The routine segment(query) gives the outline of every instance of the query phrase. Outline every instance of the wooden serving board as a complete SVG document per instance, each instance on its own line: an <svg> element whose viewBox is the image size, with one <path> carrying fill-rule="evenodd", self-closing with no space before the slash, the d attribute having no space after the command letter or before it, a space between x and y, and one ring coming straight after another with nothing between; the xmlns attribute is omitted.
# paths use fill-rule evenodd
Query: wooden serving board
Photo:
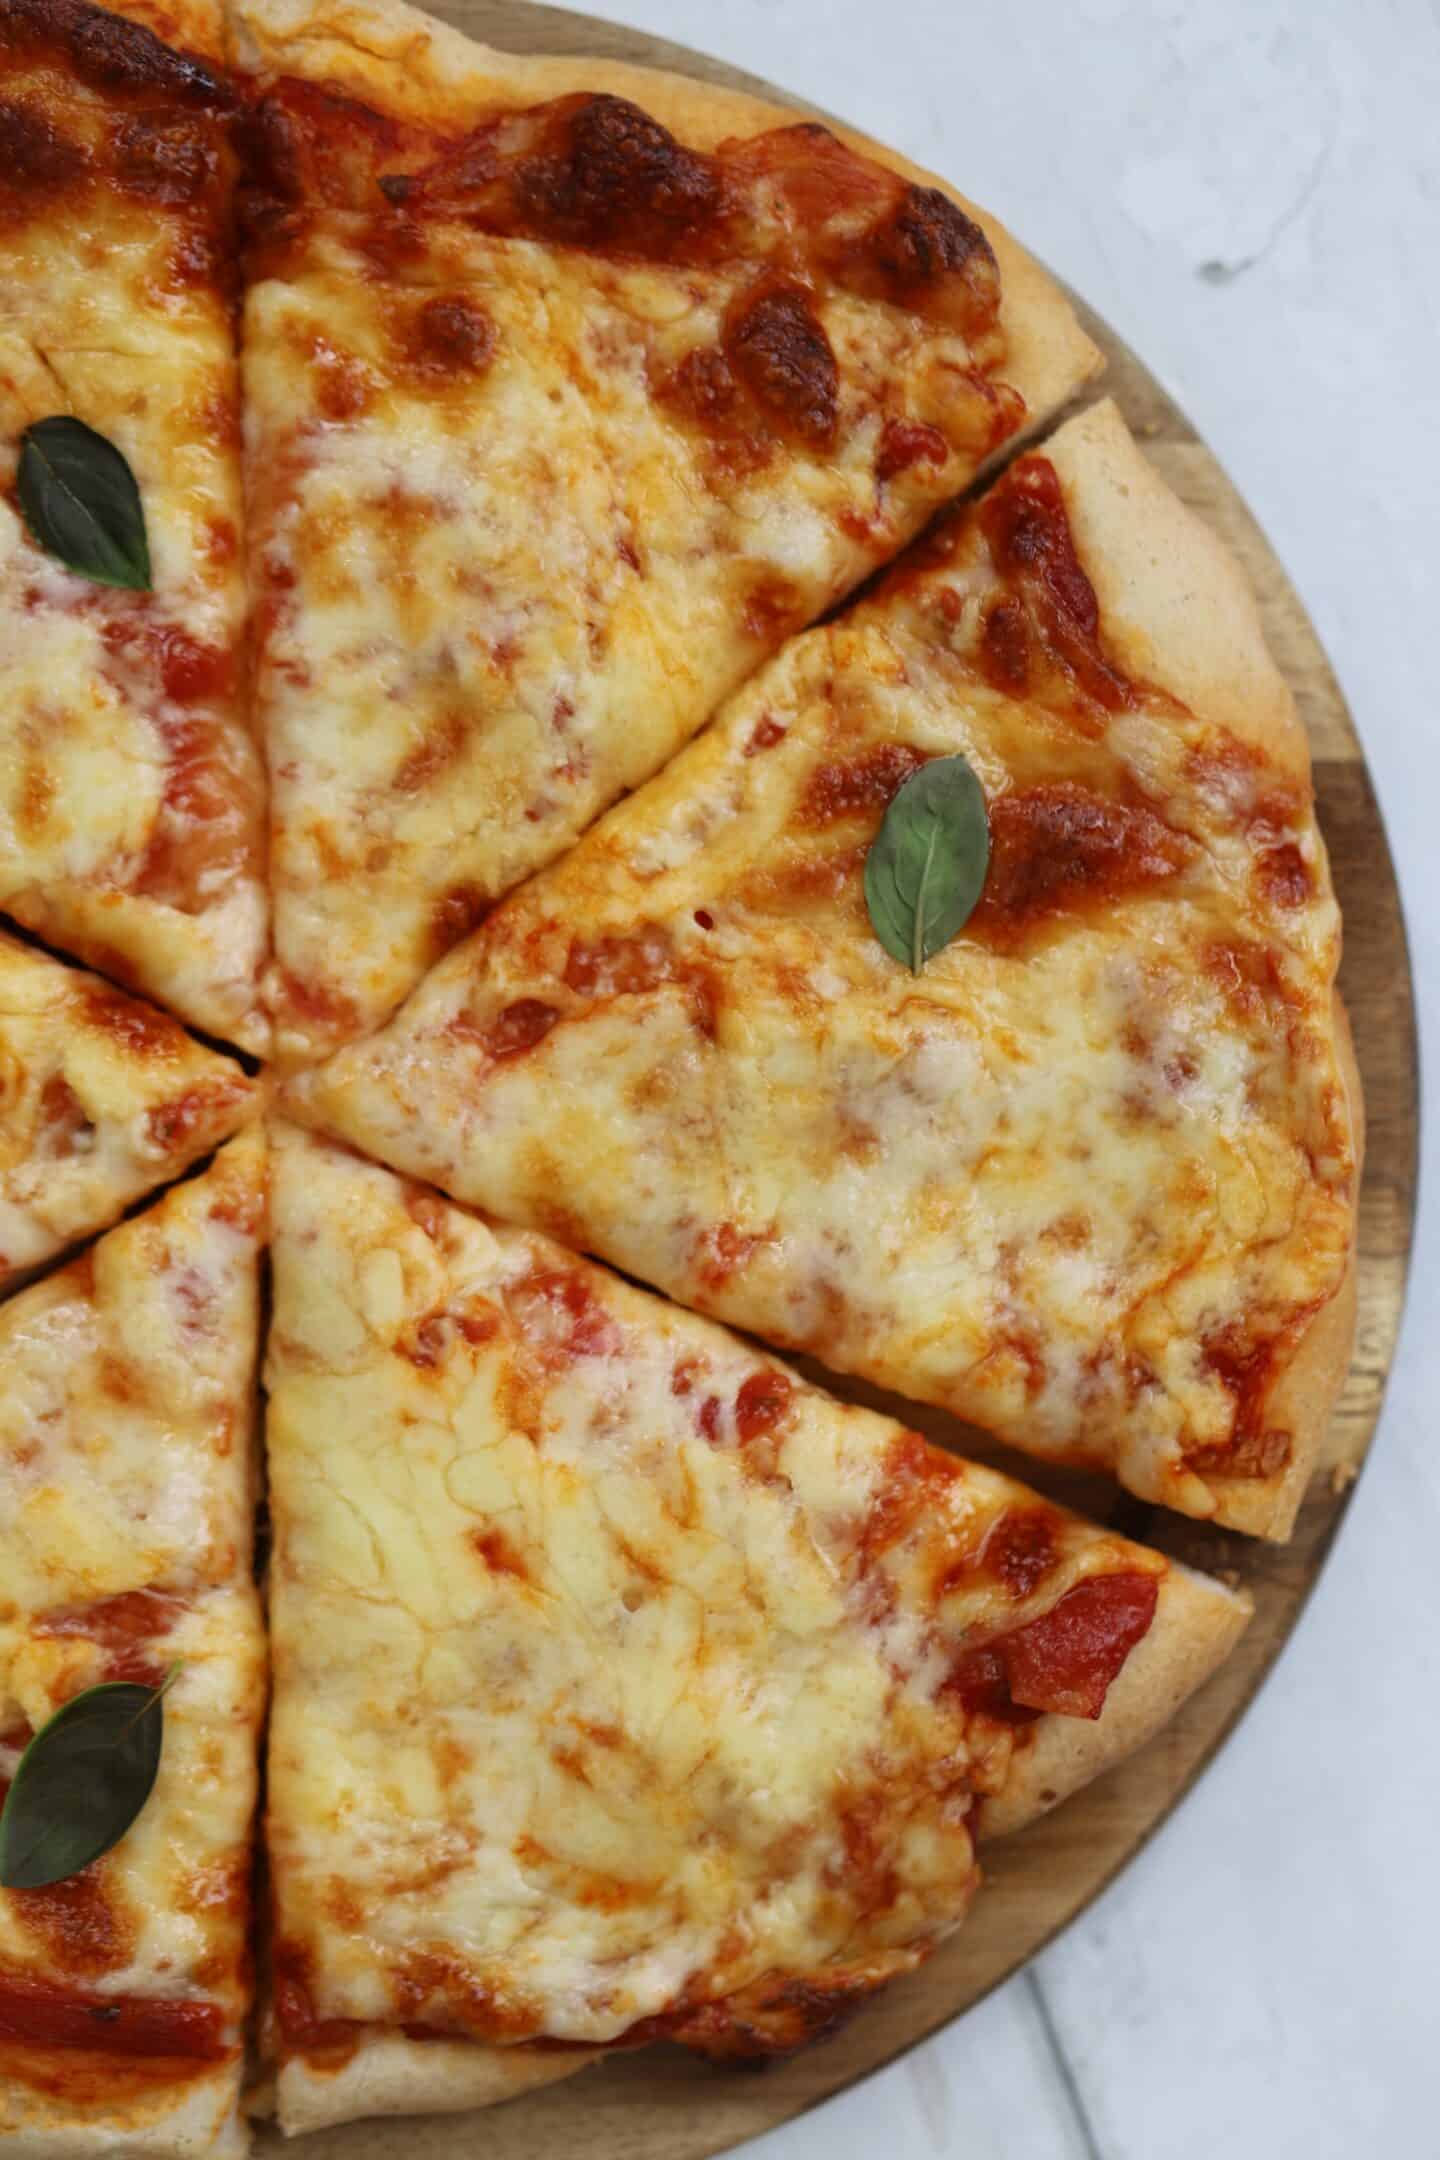
<svg viewBox="0 0 1440 2160"><path fill-rule="evenodd" d="M1189 1563L1242 1582L1254 1597L1257 1616L1230 1662L1145 1751L1021 1836L986 1852L985 1885L963 1930L916 1975L881 1994L837 2039L760 2073L711 2070L676 2048L632 2053L483 2115L357 2124L306 2139L306 2160L564 2160L582 2150L594 2160L701 2160L771 2128L876 2069L960 2014L1025 1963L1098 1894L1160 1825L1228 1736L1294 1629L1332 1543L1376 1426L1400 1319L1413 1225L1418 1131L1418 1066L1412 982L1395 873L1358 736L1317 636L1282 568L1224 471L1136 355L1077 297L1084 326L1109 357L1104 386L1171 487L1222 535L1246 567L1259 596L1270 647L1289 680L1311 737L1321 818L1346 925L1341 985L1352 1016L1370 1123L1359 1229L1358 1328L1354 1361L1332 1428L1329 1460L1306 1502L1292 1542L1279 1549L1166 1515L1098 1480L1007 1461L1023 1478ZM479 40L516 52L578 53L661 67L786 103L782 92L670 42L527 0L430 0L433 10ZM995 1452L955 1420L905 1404L905 1421L977 1455ZM823 1375L833 1391L894 1408L894 1401ZM267 2129L259 2146L277 2154L281 2140Z"/></svg>

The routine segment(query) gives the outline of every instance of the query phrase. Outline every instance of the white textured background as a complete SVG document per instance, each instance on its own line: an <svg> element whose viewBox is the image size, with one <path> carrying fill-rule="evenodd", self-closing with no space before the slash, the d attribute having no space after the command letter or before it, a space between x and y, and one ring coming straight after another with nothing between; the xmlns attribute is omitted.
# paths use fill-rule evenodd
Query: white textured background
<svg viewBox="0 0 1440 2160"><path fill-rule="evenodd" d="M1172 390L1257 511L1318 625L1363 734L1401 871L1431 1070L1440 1042L1440 7L1435 0L754 0L587 0L591 10L707 49L831 109L953 178L1092 300ZM1406 1331L1376 1449L1327 1577L1257 1706L1177 1817L1102 1901L1022 1978L891 2071L750 2149L753 2160L1440 2160L1440 1207L1424 1208Z"/></svg>

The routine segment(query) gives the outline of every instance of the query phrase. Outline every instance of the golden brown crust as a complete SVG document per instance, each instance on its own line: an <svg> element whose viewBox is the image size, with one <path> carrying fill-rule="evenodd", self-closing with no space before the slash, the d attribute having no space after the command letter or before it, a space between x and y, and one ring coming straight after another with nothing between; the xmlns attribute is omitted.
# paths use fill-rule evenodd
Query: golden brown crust
<svg viewBox="0 0 1440 2160"><path fill-rule="evenodd" d="M1247 1625L1253 1609L1249 1598L1174 1563L1161 1586L1154 1622L1111 1687L1101 1717L1094 1722L1046 1715L1032 1729L1028 1746L1016 1752L1003 1792L981 1802L976 1823L983 1841L1017 1831L1137 1750L1164 1726L1181 1705L1225 1660Z"/></svg>
<svg viewBox="0 0 1440 2160"><path fill-rule="evenodd" d="M1107 643L1130 678L1155 684L1174 695L1198 717L1222 725L1292 773L1309 778L1308 744L1289 689L1268 650L1253 593L1236 559L1209 527L1183 504L1137 447L1112 399L1104 399L1067 422L1043 447L1065 490L1067 513L1079 557L1096 594Z"/></svg>
<svg viewBox="0 0 1440 2160"><path fill-rule="evenodd" d="M363 2038L343 2062L333 2067L293 2057L281 2064L275 2082L275 2113L287 2137L362 2117L454 2113L494 2105L572 2075L589 2065L599 2050L499 2048L476 2043L410 2039L400 2034L378 2033Z"/></svg>
<svg viewBox="0 0 1440 2160"><path fill-rule="evenodd" d="M49 2089L55 2078L53 2051L9 2049L0 2054L0 2148L8 2160L195 2160L243 2160L249 2144L235 2112L235 2066L232 2061L206 2068L180 2085L149 2086L137 2075L134 2099L117 2108L115 2095L126 2072L111 2059L86 2054L85 2065L67 2065L67 2086L77 2095L73 2114L58 2113ZM29 2055L34 2084L29 2084L22 2055ZM93 2073L93 2090L82 2082Z"/></svg>
<svg viewBox="0 0 1440 2160"><path fill-rule="evenodd" d="M397 0L229 0L231 53L238 64L263 76L288 74L330 82L352 96L415 124L462 130L483 116L586 90L600 90L633 99L691 147L710 150L728 138L795 124L796 110L676 74L609 59L551 55L514 55L488 48ZM963 198L951 184L855 131L835 123L832 131L851 148L926 186L938 186L982 226L999 262L1007 355L1003 375L1026 399L1031 433L1097 374L1104 361L1052 280L995 219Z"/></svg>

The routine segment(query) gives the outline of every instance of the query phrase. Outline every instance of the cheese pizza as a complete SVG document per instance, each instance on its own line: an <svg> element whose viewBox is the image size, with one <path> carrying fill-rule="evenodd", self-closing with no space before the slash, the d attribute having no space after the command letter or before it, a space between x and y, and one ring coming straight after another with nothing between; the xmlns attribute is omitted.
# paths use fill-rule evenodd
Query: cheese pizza
<svg viewBox="0 0 1440 2160"><path fill-rule="evenodd" d="M81 1871L41 1887L0 1889L0 2150L19 2157L113 2153L129 2160L243 2153L237 2108L248 1978L249 1842L263 1701L263 1642L250 1562L256 1473L251 1447L259 1320L259 1259L266 1199L263 1137L254 1130L234 1139L209 1168L0 1311L0 1788L15 1775L26 1744L62 1706L90 1687L115 1680L156 1688L173 1672L164 1703L164 1745L154 1792L123 1838Z"/></svg>
<svg viewBox="0 0 1440 2160"><path fill-rule="evenodd" d="M497 913L430 978L388 1030L296 1084L294 1104L385 1160L512 1219L533 1222L764 1338L958 1413L1034 1453L1109 1467L1145 1498L1271 1536L1289 1531L1347 1358L1359 1142L1353 1069L1334 990L1340 927L1314 811L1305 741L1236 573L1103 407L1075 420L931 538L856 611L793 643L732 702L710 733ZM918 977L889 955L866 916L865 859L890 798L925 760L960 752L988 799L989 873L969 923Z"/></svg>
<svg viewBox="0 0 1440 2160"><path fill-rule="evenodd" d="M231 1135L258 1106L260 1090L233 1062L193 1041L175 1021L86 972L68 967L0 932L0 1289L75 1242L108 1226L134 1201L177 1176Z"/></svg>
<svg viewBox="0 0 1440 2160"><path fill-rule="evenodd" d="M232 325L231 154L218 13L203 0L139 6L128 21L76 0L0 0L0 907L34 930L212 1033L258 1050L267 1038L257 980L265 943L260 766L241 701L243 596L238 393ZM114 512L113 472L127 469L139 499L119 584L113 560L84 560L75 521ZM74 470L46 460L43 432L60 424L82 440L82 482L98 492L77 505Z"/></svg>
<svg viewBox="0 0 1440 2160"><path fill-rule="evenodd" d="M1046 432L1099 362L1062 293L986 212L864 138L728 90L611 62L496 54L392 0L0 0L0 2154L20 2160L244 2160L247 2111L293 2133L367 2117L487 2106L656 2040L718 2062L763 2062L823 2036L964 1922L986 1840L1020 1829L1156 1734L1238 1641L1250 1600L1106 1526L949 1449L953 1420L1221 1526L1283 1538L1303 1495L1349 1350L1363 1112L1336 979L1340 934L1302 733L1237 569L1160 482L1105 404ZM262 1912L251 1913L261 1746L267 1750Z"/></svg>
<svg viewBox="0 0 1440 2160"><path fill-rule="evenodd" d="M554 855L618 795L653 773L767 654L885 559L994 452L1076 388L1096 359L1059 296L1005 236L938 189L879 164L824 129L659 76L637 83L638 102L596 87L583 66L514 64L395 6L296 9L284 0L245 0L238 19L257 82L244 349L257 640L257 711L271 757L278 1051L302 1059L374 1026L505 889Z"/></svg>
<svg viewBox="0 0 1440 2160"><path fill-rule="evenodd" d="M1016 1826L1152 1731L1230 1646L1246 1620L1246 1601L869 1412L842 1406L744 1342L530 1233L492 1225L343 1151L282 1127L275 1142L274 1323L267 1356L274 1679L266 1827L274 1892L279 2116L289 2130L358 2113L461 2106L578 2065L587 2053L665 2037L722 2060L764 2058L826 2031L960 1922L974 1889L976 1830Z"/></svg>

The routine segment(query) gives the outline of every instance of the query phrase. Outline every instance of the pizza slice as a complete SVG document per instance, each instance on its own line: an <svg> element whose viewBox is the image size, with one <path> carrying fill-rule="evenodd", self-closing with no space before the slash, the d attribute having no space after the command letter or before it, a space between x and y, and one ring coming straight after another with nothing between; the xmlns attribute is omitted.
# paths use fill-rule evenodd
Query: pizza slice
<svg viewBox="0 0 1440 2160"><path fill-rule="evenodd" d="M251 1448L258 1341L259 1252L266 1202L263 1136L255 1129L232 1140L209 1168L0 1309L0 1788L17 1776L25 1748L59 1709L91 1687L111 1682L166 1689L158 1780L137 1818L104 1856L50 1885L0 1888L0 2149L42 2156L114 2151L137 2160L219 2160L246 2150L237 2111L248 1974L250 1839L264 1693L262 1632L250 1564L255 1470ZM82 1781L74 1804L94 1803Z"/></svg>
<svg viewBox="0 0 1440 2160"><path fill-rule="evenodd" d="M961 1922L976 1883L976 1829L1015 1827L1145 1738L1217 1663L1245 1625L1247 1601L868 1411L843 1406L747 1344L528 1231L498 1227L294 1128L275 1136L274 1321L267 1358L275 1687L269 1747L267 1834L274 1895L279 2118L291 2132L358 2114L466 2107L578 2066L596 2052L666 2038L718 2059L764 2058L819 2036Z"/></svg>
<svg viewBox="0 0 1440 2160"><path fill-rule="evenodd" d="M230 93L219 71L219 12L203 0L135 6L132 19L73 0L0 0L0 909L212 1034L261 1050L267 1040L257 981L266 939L261 871L263 776L241 701L243 597L238 387L232 328Z"/></svg>
<svg viewBox="0 0 1440 2160"><path fill-rule="evenodd" d="M259 1105L260 1089L233 1061L195 1042L174 1020L86 972L68 967L0 932L0 1290L72 1244L111 1225L132 1202L173 1179L232 1135Z"/></svg>
<svg viewBox="0 0 1440 2160"><path fill-rule="evenodd" d="M1360 1132L1359 1085L1334 987L1341 930L1314 808L1306 742L1237 569L1139 455L1112 406L1075 419L942 528L861 607L790 645L678 761L506 904L424 984L389 1029L294 1086L294 1107L391 1163L508 1218L547 1227L702 1310L963 1417L1036 1454L1109 1468L1145 1498L1271 1537L1289 1531L1348 1359ZM929 759L965 757L987 802L990 865L969 921L917 976L882 943L866 910L866 858L896 790Z"/></svg>
<svg viewBox="0 0 1440 2160"><path fill-rule="evenodd" d="M558 853L612 800L653 773L776 646L884 561L1000 447L1070 394L1098 361L1057 291L1001 231L917 174L771 107L679 79L576 61L523 61L487 51L400 5L313 12L282 0L241 0L237 42L253 71L245 365L259 712L271 768L278 1048L303 1059L376 1025L502 892Z"/></svg>

